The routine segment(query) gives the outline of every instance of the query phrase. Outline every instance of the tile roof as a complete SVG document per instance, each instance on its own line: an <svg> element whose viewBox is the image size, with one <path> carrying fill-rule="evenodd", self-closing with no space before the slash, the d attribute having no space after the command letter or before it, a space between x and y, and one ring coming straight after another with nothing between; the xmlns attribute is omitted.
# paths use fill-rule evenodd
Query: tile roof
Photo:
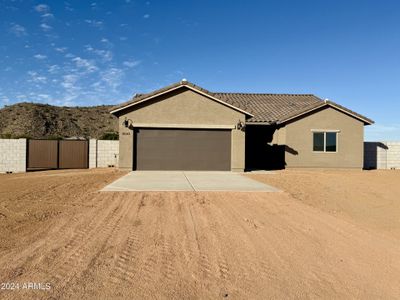
<svg viewBox="0 0 400 300"><path fill-rule="evenodd" d="M249 122L263 122L272 123L280 121L284 116L293 114L311 106L323 103L323 101L314 95L288 94L264 94L230 93L212 93L217 97L225 101L230 100L234 105L236 104L246 108L246 110L255 115L247 120Z"/></svg>
<svg viewBox="0 0 400 300"><path fill-rule="evenodd" d="M246 112L250 117L245 121L253 123L283 123L288 120L296 117L313 110L329 105L334 107L358 118L367 124L372 124L373 121L357 113L335 103L331 101L325 101L311 94L274 94L252 93L227 93L211 92L186 81L182 81L146 94L136 94L131 100L121 104L112 108L111 112L113 113L157 95L182 86L186 86L201 92L222 102Z"/></svg>

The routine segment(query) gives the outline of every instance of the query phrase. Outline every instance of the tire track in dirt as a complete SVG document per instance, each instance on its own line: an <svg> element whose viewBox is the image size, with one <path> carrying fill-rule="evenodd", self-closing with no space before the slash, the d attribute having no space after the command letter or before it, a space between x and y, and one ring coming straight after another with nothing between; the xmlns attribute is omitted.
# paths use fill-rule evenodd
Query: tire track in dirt
<svg viewBox="0 0 400 300"><path fill-rule="evenodd" d="M60 251L59 247L55 241L70 235L71 230L78 221L79 217L83 217L88 210L91 214L91 210L96 208L103 203L101 193L97 192L97 186L103 184L97 180L101 178L103 182L109 181L120 174L103 170L100 172L86 172L84 177L80 177L83 173L74 171L57 178L61 174L45 175L38 176L37 174L29 173L22 176L9 177L7 181L7 189L14 189L14 186L24 186L22 193L14 191L10 196L7 191L6 203L13 202L18 208L18 203L23 203L28 202L36 211L40 205L47 211L58 210L68 212L49 220L36 230L33 235L20 236L20 240L25 240L29 241L24 244L20 244L12 251L4 251L1 255L5 262L13 261L13 265L3 264L3 269L8 270L0 275L2 281L16 280L15 274L25 274L25 270L34 269L28 274L46 273L46 265L50 265L57 256ZM82 208L73 215L69 215L68 211L75 210L77 206ZM50 179L45 183L37 178L46 176ZM24 222L30 221L25 218ZM76 188L78 184L80 188ZM45 172L38 172L41 174Z"/></svg>
<svg viewBox="0 0 400 300"><path fill-rule="evenodd" d="M34 278L45 278L40 282L49 282L52 287L51 292L56 294L65 287L78 272L81 267L85 265L85 260L90 259L92 253L93 254L90 242L98 237L99 227L105 224L108 228L111 222L116 218L117 210L121 210L122 205L112 197L110 206L106 207L100 206L88 214L81 224L77 225L71 237L64 240L63 245L56 250L49 250L46 246L49 242L61 239L58 235L53 235L48 237L46 242L41 241L40 246L37 246L35 253L40 253L40 256L45 257L46 267L43 267L38 259L32 255L28 256L25 261L16 269L24 269L27 264L32 265L36 264L39 266L30 271L26 272L19 279L27 278L27 282ZM104 215L99 218L101 211L104 211ZM17 272L15 276L20 276ZM107 204L104 200L103 204Z"/></svg>
<svg viewBox="0 0 400 300"><path fill-rule="evenodd" d="M194 192L195 201L190 202L187 207L189 216L190 216L189 221L189 225L193 231L196 244L198 252L198 269L199 277L202 278L210 279L213 273L212 262L208 254L209 250L208 252L205 244L203 247L204 240L200 240L200 237L198 232L200 225L199 220L194 216L199 216L194 211L196 206L198 205L198 193Z"/></svg>
<svg viewBox="0 0 400 300"><path fill-rule="evenodd" d="M99 222L101 222L108 217L107 215L102 216L104 219L98 219L98 216L101 216L101 212L106 210L107 208L101 205L90 211L86 217L83 221L83 223L79 223L80 219L79 218L75 220L76 224L72 234L65 243L63 247L59 247L49 258L49 264L54 264L56 259L61 256L69 255L65 253L67 253L77 247L78 247L86 241L90 239L93 234L99 226ZM60 229L61 236L69 229L71 231L71 224L67 224ZM118 203L113 203L114 206L112 210L111 214L115 214L115 212L118 208ZM114 196L111 200L111 202L115 201ZM70 226L70 228L67 227Z"/></svg>
<svg viewBox="0 0 400 300"><path fill-rule="evenodd" d="M113 262L110 274L111 281L115 284L120 284L121 282L134 283L137 276L137 265L139 261L139 253L143 246L144 238L144 232L143 225L141 220L142 218L146 219L147 215L145 208L148 197L148 194L142 194L141 198L138 202L137 209L135 213L131 215L128 214L126 222L130 228L121 249L118 249L117 257Z"/></svg>
<svg viewBox="0 0 400 300"><path fill-rule="evenodd" d="M102 247L109 239L114 231L119 230L119 225L126 211L128 202L122 203L122 199L116 199L114 194L111 200L112 202L107 212L102 216L94 215L89 223L85 223L69 241L65 246L62 253L58 255L60 263L55 263L53 268L51 268L49 273L53 274L47 282L50 282L54 288L56 294L62 291L73 278L77 277L79 273L83 272L94 263L97 253L101 252ZM96 251L97 248L101 250Z"/></svg>
<svg viewBox="0 0 400 300"><path fill-rule="evenodd" d="M230 294L236 290L238 286L245 286L249 288L253 287L256 276L258 276L258 268L254 263L254 255L255 253L252 241L250 241L247 235L238 224L240 219L231 215L226 209L219 209L218 204L220 194L212 193L201 196L207 198L210 204L201 206L202 210L201 214L209 217L206 219L206 225L209 230L213 243L220 246L214 248L217 263L219 280L223 290L223 294ZM235 233L233 237L227 233ZM223 249L221 245L226 245Z"/></svg>
<svg viewBox="0 0 400 300"><path fill-rule="evenodd" d="M159 257L158 252L158 248L160 241L162 237L162 221L159 214L157 214L155 222L151 225L152 230L154 230L154 233L150 239L150 244L148 248L148 253L145 255L141 275L143 277L144 283L149 283L155 279L154 274L157 268ZM152 228L153 226L156 228Z"/></svg>
<svg viewBox="0 0 400 300"><path fill-rule="evenodd" d="M93 248L90 261L85 265L81 272L77 272L70 281L69 288L63 291L63 295L68 291L72 298L75 291L73 287L81 284L83 290L95 289L97 288L89 283L97 276L96 271L100 268L105 268L104 262L106 261L105 254L109 248L113 246L116 241L116 237L118 237L125 234L127 226L130 220L129 214L132 212L135 201L130 201L134 199L127 199L124 197L119 197L119 200L123 202L119 213L114 217L115 221L105 222L105 226L100 226L100 236L105 238L95 240L96 246Z"/></svg>
<svg viewBox="0 0 400 300"><path fill-rule="evenodd" d="M221 290L221 294L228 295L227 290L227 286L229 286L231 278L231 268L228 262L226 255L220 246L224 245L222 237L217 228L216 222L214 222L213 214L211 214L210 210L211 202L205 194L201 193L196 193L195 196L196 206L198 210L196 213L197 216L203 216L199 220L202 230L207 230L207 236L206 242L204 246L206 249L213 248L213 253L212 257L208 259L210 263L210 273L213 277L217 277L217 285Z"/></svg>
<svg viewBox="0 0 400 300"><path fill-rule="evenodd" d="M138 209L140 216L141 225L137 227L142 231L138 232L140 247L131 255L136 255L132 258L134 263L129 266L123 266L122 271L128 270L133 275L121 281L135 287L135 297L142 299L151 299L155 293L160 292L160 285L163 279L161 275L161 268L160 264L161 260L160 250L162 246L164 218L165 218L163 207L164 203L163 197L159 197L159 193L150 193L139 202ZM133 230L133 235L135 234Z"/></svg>
<svg viewBox="0 0 400 300"><path fill-rule="evenodd" d="M66 202L89 205L72 209L65 207L66 213L59 216L59 220L33 225L32 231L39 229L39 240L30 243L26 236L30 231L16 232L15 236L25 241L12 249L7 247L0 257L5 273L10 272L17 280L42 282L55 275L61 275L51 292L26 291L19 293L1 293L1 298L104 299L239 299L320 298L325 296L329 298L395 298L399 293L399 243L376 236L314 210L296 204L295 200L285 194L245 193L198 193L192 192L172 193L91 193L79 200L73 199L75 193L66 191L63 197L55 198L56 202ZM47 203L56 190L50 192L42 199ZM63 189L72 189L73 185L65 185ZM64 266L63 270L57 273L57 268ZM46 211L50 204L43 204ZM17 269L22 262L23 269Z"/></svg>
<svg viewBox="0 0 400 300"><path fill-rule="evenodd" d="M254 286L254 277L259 275L261 282L269 282L273 281L282 283L283 279L277 276L277 271L287 273L293 272L293 265L292 267L290 257L283 256L282 253L288 253L288 249L285 248L286 242L276 237L287 236L286 228L276 227L276 224L268 224L277 232L281 232L281 234L274 235L273 239L265 235L262 229L254 225L254 218L258 220L263 218L262 210L254 210L252 206L248 205L249 201L261 200L259 194L255 194L247 195L243 194L242 197L236 197L234 205L228 205L227 201L218 202L218 208L221 213L222 209L231 226L234 224L238 226L243 234L241 238L248 241L244 243L247 247L251 244L255 251L253 257L248 256L249 251L240 251L245 255L239 261L238 266L246 276L242 280L246 282L246 286ZM292 285L302 285L301 280L296 280ZM250 273L248 266L253 262ZM294 225L289 231L296 230ZM279 221L278 224L285 224L285 222ZM278 214L277 218L282 218ZM233 230L233 227L227 230Z"/></svg>
<svg viewBox="0 0 400 300"><path fill-rule="evenodd" d="M175 218L171 217L176 214L176 198L169 193L164 199L163 211L160 211L161 214L165 216L172 216L168 217L162 218L162 233L159 247L160 265L160 271L163 278L164 284L169 285L178 275L176 268L178 267L176 260L176 256L179 248L178 244L176 242L176 237L179 236L179 231L170 231L174 228L176 228L175 223Z"/></svg>
<svg viewBox="0 0 400 300"><path fill-rule="evenodd" d="M63 247L51 248L54 243L54 239L59 239L59 237L64 237L68 236L67 232L72 230L71 229L74 225L69 222L71 220L63 220L63 222L54 224L53 228L50 229L48 234L42 239L40 239L32 244L28 249L25 249L14 257L17 263L13 263L13 270L27 270L33 265L37 265L34 270L27 273L31 276L38 274L48 273L48 268L46 267L55 263L57 258L63 251ZM10 281L15 280L17 276L19 276L20 272L12 272L11 277L8 273L7 280ZM93 197L93 201L97 201L98 195ZM96 211L100 211L104 208L100 207ZM91 218L91 223L95 222L95 220ZM82 235L84 230L80 229ZM24 275L26 275L24 271Z"/></svg>
<svg viewBox="0 0 400 300"><path fill-rule="evenodd" d="M179 197L178 194L175 194L175 198L173 200L177 201L177 222L178 228L182 231L180 243L182 257L184 260L183 264L184 268L188 269L192 269L195 257L198 257L198 245L196 237L196 232L193 230L189 230L189 228L193 229L193 223L189 217L190 215L188 207L188 202L190 201L185 201L185 197Z"/></svg>

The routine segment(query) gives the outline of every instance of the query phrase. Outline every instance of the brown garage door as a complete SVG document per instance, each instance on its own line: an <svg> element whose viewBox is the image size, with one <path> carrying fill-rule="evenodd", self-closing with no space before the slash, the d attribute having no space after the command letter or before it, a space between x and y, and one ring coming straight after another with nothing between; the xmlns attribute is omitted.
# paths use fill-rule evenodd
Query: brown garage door
<svg viewBox="0 0 400 300"><path fill-rule="evenodd" d="M231 158L231 130L225 130L187 129L170 129L144 128L135 130L135 149L136 156L134 162L134 169L139 170L230 170Z"/></svg>

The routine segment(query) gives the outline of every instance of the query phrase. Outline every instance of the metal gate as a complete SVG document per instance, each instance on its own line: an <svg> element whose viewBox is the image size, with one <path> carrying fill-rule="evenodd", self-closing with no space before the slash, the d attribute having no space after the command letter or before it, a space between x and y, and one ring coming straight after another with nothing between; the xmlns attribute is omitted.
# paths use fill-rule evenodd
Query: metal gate
<svg viewBox="0 0 400 300"><path fill-rule="evenodd" d="M27 170L50 169L77 169L88 168L88 147L88 141L84 140L28 140L27 155Z"/></svg>
<svg viewBox="0 0 400 300"><path fill-rule="evenodd" d="M84 140L80 140L76 141L72 140L59 140L59 169L77 169L88 168L88 141Z"/></svg>

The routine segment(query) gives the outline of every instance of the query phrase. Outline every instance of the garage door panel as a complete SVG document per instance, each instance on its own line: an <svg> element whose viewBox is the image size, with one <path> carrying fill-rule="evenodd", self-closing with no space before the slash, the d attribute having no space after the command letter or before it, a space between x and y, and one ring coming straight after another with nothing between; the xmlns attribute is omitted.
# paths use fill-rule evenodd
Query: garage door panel
<svg viewBox="0 0 400 300"><path fill-rule="evenodd" d="M157 129L137 129L135 133L136 149L136 170L230 170L231 154L231 130L225 130L185 129Z"/></svg>

